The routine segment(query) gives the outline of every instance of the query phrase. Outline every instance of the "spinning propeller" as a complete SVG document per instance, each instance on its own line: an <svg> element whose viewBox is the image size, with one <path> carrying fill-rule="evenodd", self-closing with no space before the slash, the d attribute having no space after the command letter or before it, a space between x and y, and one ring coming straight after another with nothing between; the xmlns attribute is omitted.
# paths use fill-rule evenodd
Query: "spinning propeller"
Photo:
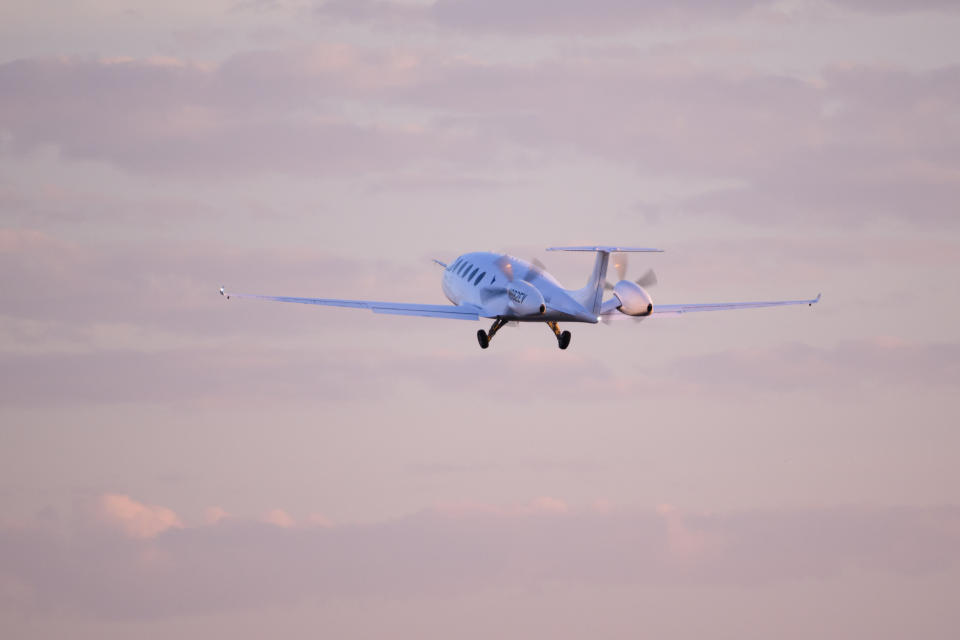
<svg viewBox="0 0 960 640"><path fill-rule="evenodd" d="M544 268L543 264L535 258L520 278L516 277L513 265L507 256L502 256L494 262L506 280L506 284L498 286L489 286L482 289L480 293L481 299L485 304L501 297L506 308L519 315L532 315L545 313L545 305L543 297L539 290L531 283L543 275Z"/></svg>
<svg viewBox="0 0 960 640"><path fill-rule="evenodd" d="M613 256L613 262L612 266L617 274L619 280L625 280L627 268L627 254L623 253L615 253ZM657 284L658 280L653 268L646 271L641 277L633 281L643 288L648 288ZM614 290L614 285L608 281L604 285L605 290Z"/></svg>
<svg viewBox="0 0 960 640"><path fill-rule="evenodd" d="M622 306L618 307L621 312L630 316L636 321L640 321L649 314L652 308L649 294L644 290L657 284L658 280L656 275L652 268L647 270L642 276L633 281L626 280L627 262L627 255L623 253L614 253L612 266L617 275L619 280L616 285L606 281L604 285L605 290L613 291L616 298L621 302ZM608 313L603 316L602 321L608 325L614 316Z"/></svg>

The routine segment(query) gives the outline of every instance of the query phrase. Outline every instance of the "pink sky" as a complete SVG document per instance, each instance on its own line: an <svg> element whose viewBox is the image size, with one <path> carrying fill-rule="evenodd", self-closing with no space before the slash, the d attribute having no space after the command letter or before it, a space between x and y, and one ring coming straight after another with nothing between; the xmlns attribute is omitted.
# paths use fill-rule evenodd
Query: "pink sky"
<svg viewBox="0 0 960 640"><path fill-rule="evenodd" d="M0 7L0 631L2 637L437 637L954 637L960 624L960 525L958 281L960 277L960 13L952 2L519 0L134 2L70 0L56 4L9 2ZM486 249L540 258L570 287L587 278L588 257L543 253L548 245L612 242L663 247L667 253L632 261L631 273L657 268L656 303L824 296L819 306L574 327L571 350L560 352L546 327L505 328L485 353L472 337L480 325L221 299L218 286L275 294L443 302L435 259Z"/></svg>

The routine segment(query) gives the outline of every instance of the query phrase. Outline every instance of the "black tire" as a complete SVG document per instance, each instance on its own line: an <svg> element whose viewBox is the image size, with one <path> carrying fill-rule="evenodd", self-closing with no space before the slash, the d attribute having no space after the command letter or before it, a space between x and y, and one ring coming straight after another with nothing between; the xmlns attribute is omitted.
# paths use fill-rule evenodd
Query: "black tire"
<svg viewBox="0 0 960 640"><path fill-rule="evenodd" d="M558 338L558 345L561 350L565 350L569 346L571 339L571 333L568 331L563 331Z"/></svg>
<svg viewBox="0 0 960 640"><path fill-rule="evenodd" d="M489 339L485 331L481 330L477 330L477 335L478 343L482 349L487 349L489 345Z"/></svg>

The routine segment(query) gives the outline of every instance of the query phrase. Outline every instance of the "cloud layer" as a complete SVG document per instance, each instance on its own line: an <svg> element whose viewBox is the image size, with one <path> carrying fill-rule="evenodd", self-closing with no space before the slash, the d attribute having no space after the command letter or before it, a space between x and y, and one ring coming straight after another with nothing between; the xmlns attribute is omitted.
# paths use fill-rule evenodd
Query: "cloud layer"
<svg viewBox="0 0 960 640"><path fill-rule="evenodd" d="M828 67L817 80L802 80L752 71L718 72L674 65L638 50L588 50L531 65L471 62L455 56L440 58L425 50L385 50L343 45L318 45L313 47L243 53L213 67L170 61L81 59L21 60L0 65L0 124L17 154L51 144L70 157L102 161L137 172L210 176L280 172L323 176L382 175L392 171L444 169L465 178L473 171L500 172L525 156L542 159L551 154L585 154L656 175L688 179L723 178L738 186L670 203L681 210L724 214L757 222L812 217L832 225L889 217L929 224L953 224L952 204L959 197L960 131L953 115L960 104L957 67L921 72L865 67ZM372 109L394 114L373 124L362 114Z"/></svg>
<svg viewBox="0 0 960 640"><path fill-rule="evenodd" d="M545 585L562 581L586 585L715 586L758 588L804 579L823 580L850 569L908 576L957 571L960 558L960 511L954 508L898 509L840 508L688 515L668 506L657 511L570 509L557 499L543 498L507 509L481 505L437 508L387 522L330 527L299 524L283 512L272 513L265 523L223 517L212 525L150 529L123 529L123 539L86 529L64 534L9 526L0 532L0 571L19 582L37 610L70 610L112 618L160 617L293 602L306 597L389 597L470 593L489 588ZM124 497L105 496L102 503L120 503L124 523L132 511L166 525L171 514Z"/></svg>
<svg viewBox="0 0 960 640"><path fill-rule="evenodd" d="M427 25L458 31L518 35L541 34L590 35L628 32L650 27L651 24L689 27L691 23L712 22L739 17L751 10L760 8L777 15L786 15L803 8L804 3L784 3L771 0L682 0L678 1L646 0L639 2L628 0L601 0L585 4L576 0L442 0L421 4L394 2L387 0L322 0L315 5L317 14L326 18L341 19L384 27ZM843 8L872 13L907 13L923 11L956 9L949 0L925 0L918 2L903 0L833 0L821 3L811 3L814 9Z"/></svg>

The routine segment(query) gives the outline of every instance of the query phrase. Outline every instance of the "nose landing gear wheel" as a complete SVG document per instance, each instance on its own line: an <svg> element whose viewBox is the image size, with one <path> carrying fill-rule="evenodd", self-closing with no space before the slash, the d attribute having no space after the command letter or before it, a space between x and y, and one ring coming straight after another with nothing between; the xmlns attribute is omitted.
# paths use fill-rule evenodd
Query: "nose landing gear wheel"
<svg viewBox="0 0 960 640"><path fill-rule="evenodd" d="M478 343L482 349L487 349L489 345L489 339L485 331L481 330L477 330L477 335Z"/></svg>

